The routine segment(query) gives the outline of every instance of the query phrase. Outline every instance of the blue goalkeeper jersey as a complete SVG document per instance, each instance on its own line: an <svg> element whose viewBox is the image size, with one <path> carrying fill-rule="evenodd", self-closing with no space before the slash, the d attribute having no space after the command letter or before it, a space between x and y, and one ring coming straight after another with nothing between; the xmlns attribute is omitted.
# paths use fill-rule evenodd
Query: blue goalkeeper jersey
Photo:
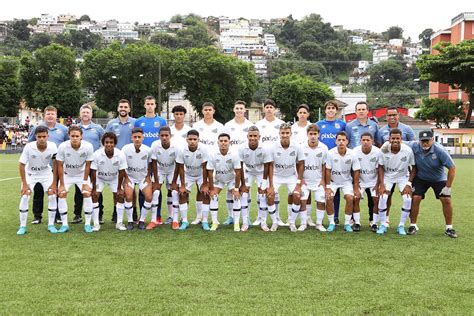
<svg viewBox="0 0 474 316"><path fill-rule="evenodd" d="M344 121L337 119L333 121L321 120L316 123L320 130L319 140L324 144L330 149L336 147L336 136L338 132L345 130L346 124Z"/></svg>
<svg viewBox="0 0 474 316"><path fill-rule="evenodd" d="M165 119L157 115L154 116L156 117L150 118L143 116L136 120L134 126L137 127L142 128L144 133L144 139L143 144L144 144L150 147L154 141L159 139L159 134L161 127L168 125Z"/></svg>

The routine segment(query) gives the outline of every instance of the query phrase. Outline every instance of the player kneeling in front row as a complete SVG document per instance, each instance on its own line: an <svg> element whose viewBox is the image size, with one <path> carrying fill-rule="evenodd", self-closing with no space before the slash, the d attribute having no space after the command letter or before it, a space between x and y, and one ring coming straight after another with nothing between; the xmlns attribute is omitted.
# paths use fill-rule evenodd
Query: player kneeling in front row
<svg viewBox="0 0 474 316"><path fill-rule="evenodd" d="M402 196L403 202L401 213L400 222L397 228L397 233L401 235L406 235L404 225L410 214L412 201L412 182L416 174L415 160L412 149L406 145L402 143L402 132L398 129L392 129L389 134L390 151L386 153L381 153L379 160L378 174L379 182L379 214L380 226L377 231L377 234L383 234L387 232L386 211L388 198L396 183Z"/></svg>
<svg viewBox="0 0 474 316"><path fill-rule="evenodd" d="M290 144L291 132L291 124L285 123L280 125L279 131L280 141L271 146L268 158L265 162L267 166L264 171L264 179L268 179L269 186L267 189L267 196L268 212L272 220L271 231L276 231L278 227L278 217L276 213L275 201L281 185L286 185L288 190L288 204L291 205L291 211L289 217L290 230L294 232L297 231L295 221L300 211L300 205L301 189L304 170L304 156L302 151L297 144Z"/></svg>
<svg viewBox="0 0 474 316"><path fill-rule="evenodd" d="M373 146L373 137L371 133L366 132L361 135L361 144L353 149L354 152L359 161L361 169L360 172L360 187L361 199L354 199L354 208L353 212L354 224L353 231L360 231L360 201L363 197L365 191L367 194L367 198L372 199L374 204L373 217L373 222L371 228L371 232L376 232L378 228L377 226L378 220L378 189L379 185L378 178L378 166L380 151L377 147Z"/></svg>
<svg viewBox="0 0 474 316"><path fill-rule="evenodd" d="M326 230L322 223L324 218L325 210L325 166L328 150L327 146L318 140L319 136L319 127L315 124L310 124L307 129L307 134L308 140L303 148L304 162L304 171L303 175L304 185L302 186L301 203L301 224L298 230L303 231L306 229L308 220L307 221L307 216L311 214L307 212L306 206L310 193L312 193L316 202L316 229L324 233Z"/></svg>
<svg viewBox="0 0 474 316"><path fill-rule="evenodd" d="M329 150L326 163L326 201L329 225L326 231L331 232L335 230L334 211L334 194L338 188L342 188L346 204L345 207L345 219L344 230L347 232L353 232L350 222L352 217L354 196L360 197L359 183L360 169L360 165L358 160L354 153L351 149L347 148L348 140L347 134L341 131L336 134L336 148Z"/></svg>
<svg viewBox="0 0 474 316"><path fill-rule="evenodd" d="M203 200L202 211L202 226L204 230L209 231L208 217L209 213L209 199L207 179L207 173L206 166L208 157L206 148L199 143L199 132L193 129L187 132L187 146L179 150L176 159L176 166L179 177L179 208L181 215L181 225L178 230L185 230L189 227L188 216L189 195L192 189L193 184L196 184L199 197ZM177 179L173 179L172 190L178 190Z"/></svg>
<svg viewBox="0 0 474 316"><path fill-rule="evenodd" d="M230 136L225 133L221 133L218 137L219 152L210 155L207 164L207 175L209 188L210 202L210 207L212 222L211 231L217 230L219 222L218 221L218 195L226 185L228 190L233 196L233 215L234 231L240 231L240 221L241 205L240 201L241 197L239 189L240 188L241 170L241 162L237 153L229 151L230 141ZM248 225L248 217L243 223L244 225Z"/></svg>
<svg viewBox="0 0 474 316"><path fill-rule="evenodd" d="M132 143L126 145L121 149L126 159L127 168L126 171L127 176L126 183L124 187L125 199L125 203L117 203L117 219L116 228L121 231L128 230L133 230L133 208L132 204L135 188L137 184L144 197L144 200L138 225L138 229L145 230L145 221L148 213L152 208L152 185L150 176L152 168L151 164L152 158L151 148L143 144L144 134L142 128L133 128L131 137ZM124 208L127 214L128 222L126 229L123 223L123 216ZM152 216L152 221L156 219L156 212Z"/></svg>
<svg viewBox="0 0 474 316"><path fill-rule="evenodd" d="M19 160L19 170L22 184L21 189L21 197L19 206L20 218L20 226L16 235L23 235L27 232L26 227L28 212L28 205L31 192L38 182L42 185L44 192L48 192L48 230L52 233L58 232L54 225L55 216L57 207L56 192L57 175L56 162L55 158L57 153L57 148L54 143L48 141L48 128L43 126L38 126L35 130L36 141L28 143L23 150ZM53 169L49 166L52 160Z"/></svg>
<svg viewBox="0 0 474 316"><path fill-rule="evenodd" d="M101 140L103 147L94 152L91 167L92 195L93 207L93 218L94 226L86 225L85 232L100 231L99 214L99 206L98 199L106 184L113 193L113 199L117 209L117 214L123 202L124 194L123 187L126 176L127 162L124 153L115 147L117 143L117 138L115 134L111 132L105 132ZM117 223L121 223L120 222L117 217Z"/></svg>
<svg viewBox="0 0 474 316"><path fill-rule="evenodd" d="M91 232L91 221L93 209L93 204L91 195L92 185L89 179L91 163L93 159L93 146L88 142L82 140L83 134L82 130L79 126L71 125L68 130L69 140L60 144L56 158L57 164L59 181L58 194L58 208L61 218L62 224L58 232L63 233L69 231L68 220L68 215L67 194L71 186L77 185L80 189L83 196L83 205L85 217L85 228L86 232Z"/></svg>

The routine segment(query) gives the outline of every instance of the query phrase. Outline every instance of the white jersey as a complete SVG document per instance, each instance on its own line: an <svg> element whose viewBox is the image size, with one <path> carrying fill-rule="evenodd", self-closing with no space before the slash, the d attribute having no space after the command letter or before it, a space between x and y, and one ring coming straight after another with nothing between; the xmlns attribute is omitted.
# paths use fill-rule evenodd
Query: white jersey
<svg viewBox="0 0 474 316"><path fill-rule="evenodd" d="M304 171L303 178L306 183L310 186L314 186L319 184L324 175L322 172L323 166L326 162L328 151L327 146L321 142L318 142L318 144L313 150L307 143L302 149L305 163L304 166Z"/></svg>
<svg viewBox="0 0 474 316"><path fill-rule="evenodd" d="M272 160L272 158L269 158L269 151L265 149L259 144L255 150L249 149L248 142L244 146L239 149L239 156L240 160L244 163L245 170L245 174L248 174L256 176L259 175L263 175L264 167L264 163Z"/></svg>
<svg viewBox="0 0 474 316"><path fill-rule="evenodd" d="M414 155L412 149L408 146L402 143L400 151L396 154L391 152L385 153L381 153L379 160L379 165L382 165L384 169L384 179L391 182L396 182L401 179L408 177L409 173L408 166L414 166L415 162Z"/></svg>
<svg viewBox="0 0 474 316"><path fill-rule="evenodd" d="M48 141L46 147L45 151L39 151L37 147L37 143L38 142L34 141L27 144L24 148L19 160L20 163L27 165L25 169L27 176L31 177L40 178L46 178L52 176L52 169L50 163L55 157L57 153L57 147L55 143Z"/></svg>
<svg viewBox="0 0 474 316"><path fill-rule="evenodd" d="M279 135L279 131L280 125L284 123L283 121L277 118L270 122L265 118L262 119L255 124L258 128L260 132L261 137L261 141L262 147L267 148L272 146L280 141Z"/></svg>
<svg viewBox="0 0 474 316"><path fill-rule="evenodd" d="M213 123L210 125L206 124L203 119L193 124L193 129L196 129L199 133L199 140L201 145L205 146L209 150L218 150L218 142L217 144L219 134L224 133L224 125L214 119Z"/></svg>
<svg viewBox="0 0 474 316"><path fill-rule="evenodd" d="M70 176L78 176L84 174L86 161L93 161L93 153L94 153L92 144L86 141L82 140L79 149L73 149L70 140L69 141L64 142L59 145L58 152L56 158L59 161L63 162L63 166L64 174Z"/></svg>
<svg viewBox="0 0 474 316"><path fill-rule="evenodd" d="M298 161L304 160L304 155L300 147L295 144L290 143L289 147L285 149L282 147L280 142L278 142L269 149L269 161L265 162L274 161L274 178L278 178L285 181L289 183L296 182L297 178L297 171L296 166Z"/></svg>
<svg viewBox="0 0 474 316"><path fill-rule="evenodd" d="M207 164L207 170L214 170L214 180L225 184L234 180L235 178L235 169L241 169L241 162L238 153L230 151L224 156L220 151L210 155Z"/></svg>
<svg viewBox="0 0 474 316"><path fill-rule="evenodd" d="M93 160L90 168L97 171L96 176L99 179L105 182L112 182L117 181L118 177L119 170L123 170L127 169L127 163L126 158L123 152L117 148L114 148L114 152L112 157L108 158L105 152L105 148L103 147L95 151L93 155L94 160Z"/></svg>
<svg viewBox="0 0 474 316"><path fill-rule="evenodd" d="M178 148L184 148L177 145L171 142L169 149L164 149L160 140L155 140L151 147L152 159L157 161L158 173L161 174L173 174L174 172L175 165L178 152Z"/></svg>
<svg viewBox="0 0 474 316"><path fill-rule="evenodd" d="M126 173L133 183L138 183L147 177L148 173L148 166L152 159L152 155L151 148L143 144L141 145L138 153L136 152L135 145L132 143L123 146L122 151L125 156L127 165Z"/></svg>
<svg viewBox="0 0 474 316"><path fill-rule="evenodd" d="M183 128L179 130L176 129L175 125L171 126L170 127L171 133L171 137L170 142L178 148L185 148L187 145L187 140L186 142L187 136L187 132L192 129L188 125L184 124Z"/></svg>
<svg viewBox="0 0 474 316"><path fill-rule="evenodd" d="M245 119L244 123L239 124L233 119L225 123L225 132L229 134L231 138L230 139L230 144L231 148L235 148L236 149L240 148L246 144L247 140L247 136L249 127L253 125L249 120Z"/></svg>
<svg viewBox="0 0 474 316"><path fill-rule="evenodd" d="M378 175L377 171L379 158L381 152L379 148L372 146L371 151L367 154L363 153L361 144L353 149L354 153L359 161L361 169L360 170L360 183L361 187L365 187L366 188L375 186L377 182Z"/></svg>
<svg viewBox="0 0 474 316"><path fill-rule="evenodd" d="M338 148L336 147L330 150L329 150L326 162L326 168L331 170L331 182L337 185L342 185L348 183L352 183L353 179L352 180L351 170L360 170L360 166L359 161L352 150L346 147L346 154L342 157L338 152Z"/></svg>
<svg viewBox="0 0 474 316"><path fill-rule="evenodd" d="M291 142L295 144L305 145L308 141L307 132L307 127L308 127L313 123L307 122L306 126L302 127L299 126L297 121L291 127L292 134L291 138Z"/></svg>
<svg viewBox="0 0 474 316"><path fill-rule="evenodd" d="M202 177L202 164L208 161L207 149L203 145L199 144L197 149L193 152L189 150L189 147L179 150L177 155L176 162L184 165L184 172L187 177Z"/></svg>

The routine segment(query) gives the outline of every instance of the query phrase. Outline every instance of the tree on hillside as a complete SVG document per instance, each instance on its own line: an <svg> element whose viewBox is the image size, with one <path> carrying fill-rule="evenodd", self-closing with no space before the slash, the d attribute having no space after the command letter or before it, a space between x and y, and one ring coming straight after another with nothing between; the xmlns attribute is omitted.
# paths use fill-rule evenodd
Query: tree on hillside
<svg viewBox="0 0 474 316"><path fill-rule="evenodd" d="M308 77L295 74L289 74L272 81L272 97L279 107L281 112L285 117L285 121L292 121L296 116L296 110L297 106L304 103L309 105L310 109L310 121L318 121L318 108L322 107L325 102L334 98L332 90L324 83L314 81Z"/></svg>
<svg viewBox="0 0 474 316"><path fill-rule="evenodd" d="M403 34L404 30L401 27L397 26L392 26L388 28L387 31L383 32L382 34L387 41L391 39L403 39Z"/></svg>
<svg viewBox="0 0 474 316"><path fill-rule="evenodd" d="M70 49L57 44L53 44L36 50L33 54L25 54L21 59L20 82L20 89L22 97L26 100L28 107L44 109L47 105L55 105L58 109L58 114L63 116L72 115L76 115L78 108L81 104L82 100L82 92L78 81L76 77L76 65L74 52Z"/></svg>
<svg viewBox="0 0 474 316"><path fill-rule="evenodd" d="M28 41L30 37L31 31L28 27L28 21L23 19L21 20L16 20L10 24L9 25L8 36L11 36L21 41Z"/></svg>
<svg viewBox="0 0 474 316"><path fill-rule="evenodd" d="M433 29L429 28L428 28L423 31L423 32L419 34L419 39L421 42L423 47L428 48L431 46L431 36L434 32Z"/></svg>
<svg viewBox="0 0 474 316"><path fill-rule="evenodd" d="M474 39L463 41L457 45L453 45L449 43L440 43L434 47L440 53L436 55L423 55L418 59L417 64L422 79L449 84L453 89L460 89L467 93L469 100L469 104L465 121L465 125L469 126L474 104L474 99L473 95L474 89Z"/></svg>
<svg viewBox="0 0 474 316"><path fill-rule="evenodd" d="M18 76L19 63L18 59L11 57L0 58L0 116L16 116L18 112L18 105L20 101L19 85Z"/></svg>

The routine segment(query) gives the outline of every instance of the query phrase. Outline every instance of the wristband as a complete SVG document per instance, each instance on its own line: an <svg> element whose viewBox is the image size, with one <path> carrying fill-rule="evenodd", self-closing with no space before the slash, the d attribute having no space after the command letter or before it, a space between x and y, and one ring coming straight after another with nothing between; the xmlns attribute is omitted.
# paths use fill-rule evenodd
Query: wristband
<svg viewBox="0 0 474 316"><path fill-rule="evenodd" d="M302 180L300 179L299 178L296 182L296 184L301 184Z"/></svg>
<svg viewBox="0 0 474 316"><path fill-rule="evenodd" d="M330 185L326 185L326 188L330 189L332 187Z"/></svg>
<svg viewBox="0 0 474 316"><path fill-rule="evenodd" d="M412 187L412 182L409 181L405 184L407 185L411 187Z"/></svg>
<svg viewBox="0 0 474 316"><path fill-rule="evenodd" d="M83 185L88 185L89 184L88 180L83 180Z"/></svg>
<svg viewBox="0 0 474 316"><path fill-rule="evenodd" d="M267 179L263 179L261 185L261 189L265 190L268 186L268 181Z"/></svg>

